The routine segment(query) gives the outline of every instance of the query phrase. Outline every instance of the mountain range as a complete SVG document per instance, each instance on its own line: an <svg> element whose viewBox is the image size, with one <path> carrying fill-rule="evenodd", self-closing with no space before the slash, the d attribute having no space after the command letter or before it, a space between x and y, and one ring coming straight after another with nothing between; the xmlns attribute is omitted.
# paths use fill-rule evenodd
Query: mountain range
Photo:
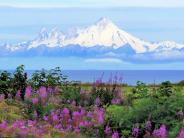
<svg viewBox="0 0 184 138"><path fill-rule="evenodd" d="M70 57L93 58L118 58L125 61L142 62L155 62L162 61L166 62L182 60L184 59L184 44L180 44L173 41L169 41L157 42L154 43L142 40L128 33L121 29L110 20L106 18L102 18L92 25L82 28L78 28L68 32L64 33L60 31L56 28L52 29L49 33L46 28L43 28L35 39L29 41L16 44L12 45L8 44L4 44L0 46L0 57L35 57L33 56L40 57L44 56L51 57Z"/></svg>

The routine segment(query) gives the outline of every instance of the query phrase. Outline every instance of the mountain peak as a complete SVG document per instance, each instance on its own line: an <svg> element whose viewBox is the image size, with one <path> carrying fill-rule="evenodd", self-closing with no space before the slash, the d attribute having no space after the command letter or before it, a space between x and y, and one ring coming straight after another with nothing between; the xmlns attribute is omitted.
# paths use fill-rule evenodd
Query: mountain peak
<svg viewBox="0 0 184 138"><path fill-rule="evenodd" d="M39 34L37 39L41 41L47 39L48 39L48 32L46 28L42 28Z"/></svg>
<svg viewBox="0 0 184 138"><path fill-rule="evenodd" d="M112 23L112 22L109 18L103 17L102 17L96 22L98 23L105 24Z"/></svg>
<svg viewBox="0 0 184 138"><path fill-rule="evenodd" d="M96 23L96 25L101 27L112 26L116 26L111 20L105 17L103 17L99 19Z"/></svg>

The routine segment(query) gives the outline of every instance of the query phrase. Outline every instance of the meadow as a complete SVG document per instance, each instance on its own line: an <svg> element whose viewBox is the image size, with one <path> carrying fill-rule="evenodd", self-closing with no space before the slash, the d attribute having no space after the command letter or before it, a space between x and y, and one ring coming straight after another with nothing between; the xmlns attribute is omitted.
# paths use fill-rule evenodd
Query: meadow
<svg viewBox="0 0 184 138"><path fill-rule="evenodd" d="M108 82L104 82L100 79L96 80L93 84L81 84L80 82L70 81L63 75L61 69L57 68L49 70L45 70L35 71L29 79L22 64L12 73L5 71L0 71L0 137L21 138L105 138L184 138L184 83L182 80L180 83L174 84L168 81L162 83L158 85L146 85L145 83L138 81L136 86L129 86L122 83L122 78L117 76L111 77Z"/></svg>

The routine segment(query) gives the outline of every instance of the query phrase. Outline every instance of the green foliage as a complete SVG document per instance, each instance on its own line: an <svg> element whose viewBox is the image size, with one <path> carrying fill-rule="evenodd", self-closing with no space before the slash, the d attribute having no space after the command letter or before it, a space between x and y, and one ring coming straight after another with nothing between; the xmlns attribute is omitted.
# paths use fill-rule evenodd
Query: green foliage
<svg viewBox="0 0 184 138"><path fill-rule="evenodd" d="M41 71L37 71L33 73L31 79L29 81L30 85L31 83L32 88L37 89L41 87L41 86L45 86L47 87L51 86L54 87L58 85L61 85L66 79L66 77L62 75L61 70L59 67L54 68L56 69L52 69L48 71L43 69Z"/></svg>
<svg viewBox="0 0 184 138"><path fill-rule="evenodd" d="M24 73L24 65L20 65L20 67L19 65L13 75L12 77L11 73L7 72L8 71L3 71L0 75L0 94L4 94L5 99L7 99L9 94L10 94L12 98L14 98L18 90L20 90L20 95L22 100L24 100L25 91L27 84L27 75L28 74Z"/></svg>
<svg viewBox="0 0 184 138"><path fill-rule="evenodd" d="M90 94L91 98L91 99L93 102L98 98L100 98L101 104L104 105L110 105L112 100L112 99L116 99L116 98L120 100L122 103L123 97L123 92L121 90L121 86L116 85L118 84L109 85L101 83L102 84L99 84L95 86L95 85L93 86Z"/></svg>
<svg viewBox="0 0 184 138"><path fill-rule="evenodd" d="M8 105L6 102L2 101L4 102L0 102L0 122L4 120L8 120L8 121L12 122L16 120L20 120L23 119L23 113L22 115L21 110L19 107L12 105Z"/></svg>
<svg viewBox="0 0 184 138"><path fill-rule="evenodd" d="M134 98L140 98L147 97L149 93L148 86L147 88L146 84L140 81L138 81L136 86L137 87L133 88L133 92Z"/></svg>
<svg viewBox="0 0 184 138"><path fill-rule="evenodd" d="M127 108L123 106L115 105L111 105L106 108L107 114L109 116L110 116L111 121L115 123L116 125L121 119L123 114L126 114L128 112L128 108Z"/></svg>
<svg viewBox="0 0 184 138"><path fill-rule="evenodd" d="M61 91L61 96L64 101L70 100L68 101L72 102L70 101L75 100L77 104L78 103L80 102L80 95L81 87L79 83L75 82L69 82L67 83L66 83L62 86Z"/></svg>
<svg viewBox="0 0 184 138"><path fill-rule="evenodd" d="M160 87L159 90L160 95L163 96L169 97L173 92L172 85L169 81L165 81L167 82L163 82Z"/></svg>
<svg viewBox="0 0 184 138"><path fill-rule="evenodd" d="M12 97L15 97L17 91L20 90L20 95L22 100L24 100L26 85L27 87L27 73L24 73L24 65L21 65L17 67L15 73L14 72L14 77L12 79L13 89L12 93Z"/></svg>
<svg viewBox="0 0 184 138"><path fill-rule="evenodd" d="M0 73L0 94L3 94L6 100L8 98L8 94L12 91L11 88L13 88L9 85L11 85L11 81L12 77L11 79L11 74L6 71L4 71Z"/></svg>
<svg viewBox="0 0 184 138"><path fill-rule="evenodd" d="M136 86L134 87L123 88L123 96L122 93L122 86L115 84L111 85L107 85L102 83L92 86L88 86L87 91L81 91L84 86L77 82L67 82L65 77L62 74L60 68L57 68L47 71L46 70L36 71L27 82L27 76L24 72L24 66L20 65L13 74L4 71L0 73L0 95L3 94L6 99L4 101L0 101L0 122L3 120L13 121L17 119L24 119L24 118L33 120L35 119L34 114L35 110L37 112L38 116L37 120L42 121L44 115L48 115L51 111L56 110L60 108L67 107L71 110L76 110L71 104L72 100L75 100L76 104L80 105L86 109L92 108L95 100L99 97L100 98L101 106L105 108L105 119L103 127L98 128L99 132L99 137L104 137L104 126L108 123L112 130L118 130L118 132L128 138L131 134L133 127L138 126L141 133L144 133L145 128L144 127L146 121L150 121L155 124L156 128L160 127L161 124L165 124L167 128L168 132L168 138L172 138L177 137L178 133L184 126L184 118L178 118L178 111L184 111L184 88L182 82L178 85L174 85L167 81L159 85L149 86L139 81L138 81ZM42 86L54 89L57 85L60 93L49 93L45 99L48 102L41 102L39 98L39 102L33 105L32 98L37 96L40 94L34 92ZM24 100L25 91L26 85L31 85L33 89L30 99ZM54 128L51 133L47 137L62 137L60 133L57 132ZM123 99L123 103L116 105L112 105L112 99L119 98ZM20 90L22 99L21 101L14 99L18 90ZM87 135L90 137L95 136L94 132L92 131ZM74 134L70 134L66 133L67 136L76 137ZM9 94L13 99L8 98ZM82 96L81 92L84 92L83 98ZM51 97L48 96L53 96L53 100ZM86 102L87 100L87 104L83 104ZM84 130L84 134L86 134Z"/></svg>

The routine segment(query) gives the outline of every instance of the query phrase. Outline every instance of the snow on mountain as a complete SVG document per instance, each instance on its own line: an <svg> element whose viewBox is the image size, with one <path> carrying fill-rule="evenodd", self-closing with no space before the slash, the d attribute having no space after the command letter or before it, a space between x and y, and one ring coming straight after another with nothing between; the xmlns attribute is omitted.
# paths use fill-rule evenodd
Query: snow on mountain
<svg viewBox="0 0 184 138"><path fill-rule="evenodd" d="M184 44L180 44L173 41L165 41L155 44L157 48L154 50L159 51L165 51L174 50L178 50L184 48Z"/></svg>
<svg viewBox="0 0 184 138"><path fill-rule="evenodd" d="M120 29L110 20L106 18L101 18L100 20L93 25L90 26L85 28L79 29L75 30L77 31L71 32L74 34L68 34L66 33L65 35L61 32L55 29L50 32L48 32L44 27L41 31L36 39L32 41L32 42L28 47L28 49L35 48L40 45L44 45L48 47L54 47L58 46L63 47L61 46L75 45L79 45L83 47L90 47L99 46L112 47L116 49L122 47L126 45L130 45L135 51L137 53L142 53L153 50L155 46L148 42L146 42L135 37Z"/></svg>
<svg viewBox="0 0 184 138"><path fill-rule="evenodd" d="M73 45L71 44L80 45L85 47L102 46L118 48L128 44L137 52L135 53L142 53L147 51L147 48L144 46L146 45L151 47L151 44L147 42L145 42L137 38L132 36L126 32L118 28L113 22L108 19L104 18L101 18L97 23L93 25L86 28L77 30L75 36L69 39L66 39L63 43L63 45Z"/></svg>
<svg viewBox="0 0 184 138"><path fill-rule="evenodd" d="M35 48L41 45L44 45L51 48L61 45L61 42L63 42L65 36L64 36L62 32L61 32L56 28L52 29L51 32L48 32L46 28L43 28L36 39L31 42L31 43L28 47L28 49Z"/></svg>
<svg viewBox="0 0 184 138"><path fill-rule="evenodd" d="M14 52L15 54L18 50L18 54L21 52L27 52L25 53L32 52L37 52L41 55L52 54L53 55L57 53L57 55L75 54L78 55L87 55L85 54L91 55L92 52L94 52L93 55L98 54L108 55L108 53L112 53L117 56L124 54L139 54L160 53L166 53L163 51L170 51L174 50L179 52L179 53L184 51L184 44L179 44L175 42L171 41L166 41L157 43L153 43L147 42L136 37L130 34L119 28L110 20L106 18L102 18L94 24L90 26L83 28L77 29L70 32L64 34L56 28L49 31L45 28L42 29L38 35L34 40L17 44L13 46L8 44L1 47L2 52L2 47L9 53ZM168 55L170 54L165 54Z"/></svg>

